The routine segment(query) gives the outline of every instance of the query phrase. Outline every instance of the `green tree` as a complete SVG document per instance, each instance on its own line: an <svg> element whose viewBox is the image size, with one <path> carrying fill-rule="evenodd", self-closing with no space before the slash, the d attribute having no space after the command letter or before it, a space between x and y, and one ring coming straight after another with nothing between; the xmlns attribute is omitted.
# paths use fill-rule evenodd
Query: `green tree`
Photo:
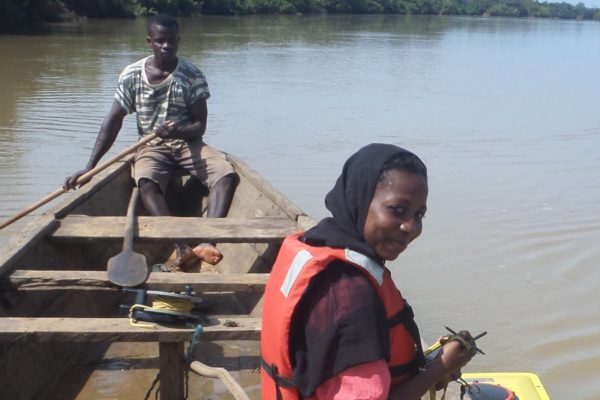
<svg viewBox="0 0 600 400"><path fill-rule="evenodd" d="M80 16L85 16L93 18L131 18L135 17L134 10L137 2L134 0L63 0L66 6Z"/></svg>
<svg viewBox="0 0 600 400"><path fill-rule="evenodd" d="M203 1L193 0L138 0L139 3L143 8L149 12L167 13L176 16L189 16L199 14L202 6Z"/></svg>
<svg viewBox="0 0 600 400"><path fill-rule="evenodd" d="M0 0L0 32L15 32L19 30L25 24L25 20L21 12L18 7L9 0Z"/></svg>

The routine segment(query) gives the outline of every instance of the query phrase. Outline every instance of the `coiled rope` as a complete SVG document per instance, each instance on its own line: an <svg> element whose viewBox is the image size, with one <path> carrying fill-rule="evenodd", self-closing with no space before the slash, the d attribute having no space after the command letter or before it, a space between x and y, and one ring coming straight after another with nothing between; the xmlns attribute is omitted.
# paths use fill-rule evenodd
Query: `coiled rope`
<svg viewBox="0 0 600 400"><path fill-rule="evenodd" d="M141 304L134 304L130 307L129 314L130 325L139 327L152 328L157 327L153 324L140 323L134 316L137 309L145 310L166 311L184 313L190 313L194 307L194 303L189 300L163 296L157 296L153 301L151 307Z"/></svg>

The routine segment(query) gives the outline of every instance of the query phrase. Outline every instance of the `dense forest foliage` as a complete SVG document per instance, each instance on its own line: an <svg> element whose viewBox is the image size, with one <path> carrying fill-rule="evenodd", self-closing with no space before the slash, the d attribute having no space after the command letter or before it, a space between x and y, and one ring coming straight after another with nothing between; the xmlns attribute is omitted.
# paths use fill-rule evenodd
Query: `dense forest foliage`
<svg viewBox="0 0 600 400"><path fill-rule="evenodd" d="M81 17L98 18L131 18L152 13L163 12L178 16L207 15L238 15L275 13L286 14L336 13L436 15L500 16L596 20L600 20L600 8L586 8L583 3L573 5L565 2L557 3L539 2L535 0L0 0L0 32L16 32L25 30L32 25L41 22L50 22Z"/></svg>

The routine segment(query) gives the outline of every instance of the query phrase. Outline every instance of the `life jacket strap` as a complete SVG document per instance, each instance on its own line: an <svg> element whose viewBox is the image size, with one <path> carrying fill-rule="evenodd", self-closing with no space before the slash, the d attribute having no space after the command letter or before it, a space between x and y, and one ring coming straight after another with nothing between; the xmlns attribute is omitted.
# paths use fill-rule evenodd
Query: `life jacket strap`
<svg viewBox="0 0 600 400"><path fill-rule="evenodd" d="M281 376L278 372L277 366L274 364L269 364L261 356L261 366L265 371L269 377L271 377L275 383L276 391L276 396L277 400L282 400L281 387L291 388L295 388L296 386L292 380L288 378Z"/></svg>
<svg viewBox="0 0 600 400"><path fill-rule="evenodd" d="M415 360L417 367L416 373L419 369L424 367L426 361L423 350L419 330L414 318L414 313L409 303L404 298L404 308L400 311L388 319L388 328L390 329L399 324L404 324L414 341L416 345ZM412 368L411 366L406 368Z"/></svg>
<svg viewBox="0 0 600 400"><path fill-rule="evenodd" d="M414 313L411 306L405 300L405 307L400 311L392 316L393 317L388 318L388 328L390 329L400 324L405 324L409 320L414 320Z"/></svg>

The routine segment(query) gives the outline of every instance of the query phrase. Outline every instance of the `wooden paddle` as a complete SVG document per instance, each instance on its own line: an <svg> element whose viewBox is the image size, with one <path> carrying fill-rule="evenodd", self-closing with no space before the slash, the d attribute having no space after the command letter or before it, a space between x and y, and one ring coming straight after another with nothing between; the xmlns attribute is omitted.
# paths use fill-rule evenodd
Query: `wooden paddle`
<svg viewBox="0 0 600 400"><path fill-rule="evenodd" d="M135 224L135 213L136 207L139 197L139 189L134 186L131 196L127 212L127 221L122 252L108 260L107 271L108 280L117 285L125 287L132 287L137 286L145 282L149 275L149 270L145 256L132 250Z"/></svg>
<svg viewBox="0 0 600 400"><path fill-rule="evenodd" d="M77 185L81 185L85 183L94 176L125 156L132 153L152 140L156 138L156 134L151 134L146 136L145 136L133 145L119 153L102 164L97 166L81 176L77 180ZM0 230L11 224L26 215L56 198L67 191L61 187L61 188L46 196L37 202L22 210L18 213L0 224Z"/></svg>

